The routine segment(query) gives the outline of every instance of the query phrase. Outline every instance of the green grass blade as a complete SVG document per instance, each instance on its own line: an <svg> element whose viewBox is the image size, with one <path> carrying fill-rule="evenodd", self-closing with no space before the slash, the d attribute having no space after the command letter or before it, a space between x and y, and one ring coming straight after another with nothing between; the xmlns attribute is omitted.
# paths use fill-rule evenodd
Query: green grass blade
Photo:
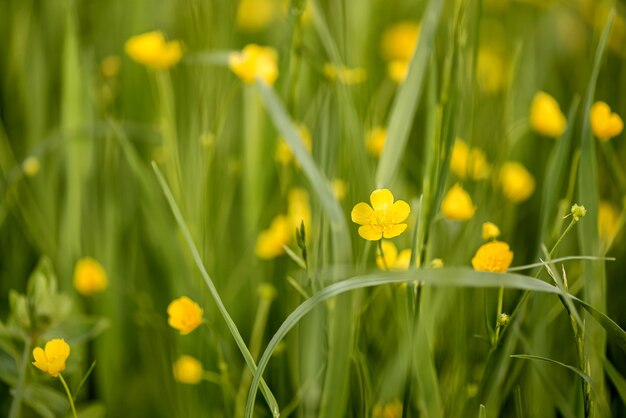
<svg viewBox="0 0 626 418"><path fill-rule="evenodd" d="M574 303L580 306L589 312L589 313L606 331L609 337L611 337L626 354L626 332L615 322L605 314L586 302L573 296L570 296Z"/></svg>
<svg viewBox="0 0 626 418"><path fill-rule="evenodd" d="M479 418L487 418L487 415L485 406L481 404L479 408Z"/></svg>
<svg viewBox="0 0 626 418"><path fill-rule="evenodd" d="M555 364L567 369L575 373L585 381L593 388L594 384L590 376L585 373L579 369L570 365L560 362L556 360L540 356L520 354L516 355L511 355L512 358L526 359L533 360L538 360L547 362Z"/></svg>
<svg viewBox="0 0 626 418"><path fill-rule="evenodd" d="M194 260L216 304L219 311L226 323L251 372L256 373L257 366L238 329L223 303L217 289L205 268L200 255L197 249L190 232L186 225L185 221L163 176L157 165L153 161L152 166L175 218L185 238ZM274 417L279 417L279 408L277 402L268 386L263 381L261 384L261 390Z"/></svg>
<svg viewBox="0 0 626 418"><path fill-rule="evenodd" d="M609 379L615 388L620 398L625 405L626 403L626 380L613 365L608 359L605 359L604 366L606 372Z"/></svg>
<svg viewBox="0 0 626 418"><path fill-rule="evenodd" d="M422 93L423 85L430 56L434 49L434 40L445 0L431 0L422 19L421 28L418 44L413 56L406 79L401 86L393 104L387 131L387 139L380 160L376 174L376 184L378 188L387 187L392 183L400 164L408 139L417 107Z"/></svg>

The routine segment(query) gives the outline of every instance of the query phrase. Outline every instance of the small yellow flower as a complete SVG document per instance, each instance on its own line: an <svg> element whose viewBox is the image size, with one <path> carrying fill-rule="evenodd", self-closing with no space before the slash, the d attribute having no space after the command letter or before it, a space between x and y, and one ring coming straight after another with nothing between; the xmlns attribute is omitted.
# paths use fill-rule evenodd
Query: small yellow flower
<svg viewBox="0 0 626 418"><path fill-rule="evenodd" d="M331 80L340 82L340 83L348 85L357 84L364 82L367 78L367 74L366 70L360 67L355 68L351 68L344 66L338 66L331 63L327 63L324 67L324 73L327 78Z"/></svg>
<svg viewBox="0 0 626 418"><path fill-rule="evenodd" d="M108 282L106 272L100 263L94 259L89 257L85 257L77 261L74 272L74 288L80 293L86 296L90 296L102 292L107 288Z"/></svg>
<svg viewBox="0 0 626 418"><path fill-rule="evenodd" d="M345 198L347 194L348 184L344 180L336 178L338 179L332 179L331 186L334 196L337 200L341 201Z"/></svg>
<svg viewBox="0 0 626 418"><path fill-rule="evenodd" d="M376 263L380 270L397 270L399 271L408 269L410 265L411 251L410 249L405 249L398 253L397 247L390 241L383 240L381 244L383 253L382 257L380 252L377 248Z"/></svg>
<svg viewBox="0 0 626 418"><path fill-rule="evenodd" d="M272 284L265 282L260 284L258 288L258 292L259 296L262 300L271 301L276 298L277 294L277 290L276 289Z"/></svg>
<svg viewBox="0 0 626 418"><path fill-rule="evenodd" d="M505 272L509 267L513 259L513 252L509 250L509 246L507 243L499 241L493 241L482 245L477 251L471 262L474 269L478 271L495 272Z"/></svg>
<svg viewBox="0 0 626 418"><path fill-rule="evenodd" d="M305 226L305 231L309 232L311 221L311 211L308 194L306 190L302 188L292 188L289 192L287 198L288 208L287 213L291 226L291 231L293 231L301 226L303 221Z"/></svg>
<svg viewBox="0 0 626 418"><path fill-rule="evenodd" d="M482 180L488 178L491 170L490 166L483 151L477 148L470 148L462 139L457 138L453 147L450 163L450 170L460 179L464 179L468 178L475 180Z"/></svg>
<svg viewBox="0 0 626 418"><path fill-rule="evenodd" d="M500 228L499 230L498 226L491 222L486 222L482 224L482 236L483 240L494 240L499 237L500 233Z"/></svg>
<svg viewBox="0 0 626 418"><path fill-rule="evenodd" d="M30 177L34 177L39 173L41 166L40 160L36 157L32 156L28 156L22 163L22 169L25 176Z"/></svg>
<svg viewBox="0 0 626 418"><path fill-rule="evenodd" d="M575 204L571 207L571 208L570 212L574 220L574 221L579 222L580 218L585 217L587 212L585 207L581 205Z"/></svg>
<svg viewBox="0 0 626 418"><path fill-rule="evenodd" d="M461 185L457 183L450 189L442 200L441 209L445 217L451 220L465 221L473 217L476 209L472 202L470 195L463 189Z"/></svg>
<svg viewBox="0 0 626 418"><path fill-rule="evenodd" d="M294 162L294 156L289 145L284 139L285 138L280 137L277 146L275 154L275 160L281 165L286 166ZM297 129L301 139L309 153L312 151L312 142L311 135L309 131L304 124L298 124Z"/></svg>
<svg viewBox="0 0 626 418"><path fill-rule="evenodd" d="M180 334L184 335L188 334L198 327L202 323L203 317L203 311L198 304L186 296L183 296L172 301L168 306L167 311L169 316L168 323L172 328L179 330Z"/></svg>
<svg viewBox="0 0 626 418"><path fill-rule="evenodd" d="M440 258L434 258L436 259L432 259L430 263L430 267L436 269L442 268L444 267L444 263L442 259Z"/></svg>
<svg viewBox="0 0 626 418"><path fill-rule="evenodd" d="M604 241L611 241L618 232L619 224L619 213L617 208L610 202L603 200L599 202L598 213L598 230L600 239Z"/></svg>
<svg viewBox="0 0 626 418"><path fill-rule="evenodd" d="M387 189L377 189L372 192L370 196L371 206L366 203L361 202L354 206L351 213L351 217L352 221L360 225L358 232L361 237L367 240L374 241L380 240L383 237L389 239L398 236L407 228L407 224L403 223L408 217L410 213L410 206L405 201L399 200L394 202L394 198L391 192Z"/></svg>
<svg viewBox="0 0 626 418"><path fill-rule="evenodd" d="M131 37L125 44L125 51L133 60L150 68L155 69L166 69L175 65L182 58L182 45L180 41L166 41L162 32L158 31L154 31Z"/></svg>
<svg viewBox="0 0 626 418"><path fill-rule="evenodd" d="M176 381L185 384L193 385L201 383L204 371L201 362L192 356L182 355L176 361L173 365L173 374Z"/></svg>
<svg viewBox="0 0 626 418"><path fill-rule="evenodd" d="M551 96L543 91L535 94L531 105L530 116L530 123L532 128L537 132L545 136L557 138L563 134L566 126L566 119L560 109L558 102Z"/></svg>
<svg viewBox="0 0 626 418"><path fill-rule="evenodd" d="M288 244L290 241L294 232L292 224L287 216L283 215L280 215L274 218L269 228L261 232L257 238L255 250L257 256L262 259L271 259L283 254L285 252L283 246Z"/></svg>
<svg viewBox="0 0 626 418"><path fill-rule="evenodd" d="M381 156L386 140L387 133L385 128L378 126L376 126L366 133L365 143L367 151L373 156L378 158Z"/></svg>
<svg viewBox="0 0 626 418"><path fill-rule="evenodd" d="M520 203L528 199L533 193L535 189L535 180L531 173L520 163L511 161L504 163L500 171L500 179L504 196L513 203Z"/></svg>
<svg viewBox="0 0 626 418"><path fill-rule="evenodd" d="M273 85L278 77L278 65L277 67L278 56L276 50L270 47L264 47L254 44L249 44L240 52L231 53L229 57L229 65L232 71L242 80L248 84L253 84L257 78L268 85Z"/></svg>
<svg viewBox="0 0 626 418"><path fill-rule="evenodd" d="M387 29L383 34L381 42L381 51L384 58L388 61L398 60L407 62L411 59L418 42L420 30L420 26L414 22L401 22Z"/></svg>
<svg viewBox="0 0 626 418"><path fill-rule="evenodd" d="M410 61L406 60L393 60L388 63L387 68L388 75L391 80L397 84L401 84L406 78L408 74L409 67Z"/></svg>
<svg viewBox="0 0 626 418"><path fill-rule="evenodd" d="M373 414L373 418L402 418L402 413L403 405L399 400L395 400L385 404L378 404L374 407Z"/></svg>
<svg viewBox="0 0 626 418"><path fill-rule="evenodd" d="M605 102L599 101L592 105L590 115L592 131L597 138L602 141L608 141L609 139L618 135L623 131L623 122L620 116L616 113L612 113L610 107Z"/></svg>
<svg viewBox="0 0 626 418"><path fill-rule="evenodd" d="M32 364L39 369L47 373L52 377L56 377L65 370L67 360L70 354L70 346L62 339L52 339L45 344L45 348L36 347L33 351L33 356L35 360Z"/></svg>
<svg viewBox="0 0 626 418"><path fill-rule="evenodd" d="M241 0L237 10L236 23L238 27L246 31L251 32L259 31L269 26L276 18L279 10L278 6L274 0Z"/></svg>
<svg viewBox="0 0 626 418"><path fill-rule="evenodd" d="M498 92L506 85L506 71L504 62L502 56L492 49L486 48L480 48L478 53L477 66L477 78L480 89L489 94L493 94Z"/></svg>

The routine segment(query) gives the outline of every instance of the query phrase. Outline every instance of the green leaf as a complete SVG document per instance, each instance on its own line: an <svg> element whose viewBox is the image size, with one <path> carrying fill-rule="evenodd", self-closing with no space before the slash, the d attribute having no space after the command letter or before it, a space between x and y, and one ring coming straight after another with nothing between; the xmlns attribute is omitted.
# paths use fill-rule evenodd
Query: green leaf
<svg viewBox="0 0 626 418"><path fill-rule="evenodd" d="M487 418L487 415L485 406L482 403L479 408L479 418Z"/></svg>
<svg viewBox="0 0 626 418"><path fill-rule="evenodd" d="M41 416L45 418L55 418L63 415L69 404L65 394L50 387L51 386L37 383L31 383L25 387L24 394L24 402L34 410ZM46 379L52 381L52 379Z"/></svg>
<svg viewBox="0 0 626 418"><path fill-rule="evenodd" d="M605 358L604 365L605 370L609 378L616 390L623 403L626 405L626 380L612 364L609 360Z"/></svg>

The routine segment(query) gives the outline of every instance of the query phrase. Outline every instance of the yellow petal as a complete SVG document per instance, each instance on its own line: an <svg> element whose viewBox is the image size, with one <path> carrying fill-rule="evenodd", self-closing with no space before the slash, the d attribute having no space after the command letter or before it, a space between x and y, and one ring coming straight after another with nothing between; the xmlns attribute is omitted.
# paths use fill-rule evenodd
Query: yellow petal
<svg viewBox="0 0 626 418"><path fill-rule="evenodd" d="M370 199L373 209L377 211L379 210L382 211L387 210L393 203L394 198L391 192L387 189L378 189L374 190L370 196Z"/></svg>
<svg viewBox="0 0 626 418"><path fill-rule="evenodd" d="M396 246L392 242L388 241L383 241L381 243L383 255L381 256L380 252L377 253L376 261L377 265L381 270L385 270L390 269L395 265L398 253Z"/></svg>
<svg viewBox="0 0 626 418"><path fill-rule="evenodd" d="M383 236L388 239L393 238L400 235L407 228L407 224L395 224L397 225L392 225L385 228Z"/></svg>
<svg viewBox="0 0 626 418"><path fill-rule="evenodd" d="M358 231L360 236L365 239L367 240L374 241L378 240L382 238L382 230L379 228L375 228L370 225L362 225L364 226L360 226Z"/></svg>
<svg viewBox="0 0 626 418"><path fill-rule="evenodd" d="M402 270L406 270L409 268L410 264L411 254L411 250L409 249L405 249L400 252L400 253L395 261L394 266L395 269Z"/></svg>
<svg viewBox="0 0 626 418"><path fill-rule="evenodd" d="M70 352L70 346L62 339L54 339L47 342L45 346L45 354L49 362L54 362L58 359L64 362L69 356Z"/></svg>
<svg viewBox="0 0 626 418"><path fill-rule="evenodd" d="M351 217L352 221L360 225L366 225L370 224L372 216L374 215L373 209L366 203L361 202L355 205L351 213Z"/></svg>
<svg viewBox="0 0 626 418"><path fill-rule="evenodd" d="M387 214L387 221L391 223L399 223L405 221L408 217L410 213L410 207L407 202L402 200L398 200L391 206Z"/></svg>

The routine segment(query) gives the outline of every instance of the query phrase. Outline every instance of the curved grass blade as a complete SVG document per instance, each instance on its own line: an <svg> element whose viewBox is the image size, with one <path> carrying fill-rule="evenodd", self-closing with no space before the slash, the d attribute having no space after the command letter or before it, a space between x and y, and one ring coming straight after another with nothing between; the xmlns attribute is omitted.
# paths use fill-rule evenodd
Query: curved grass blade
<svg viewBox="0 0 626 418"><path fill-rule="evenodd" d="M540 356L520 354L514 355L509 356L514 358L534 360L538 360L547 362L555 364L565 368L575 373L585 381L593 388L594 384L590 376L585 373L579 369L556 360Z"/></svg>
<svg viewBox="0 0 626 418"><path fill-rule="evenodd" d="M220 297L216 287L205 268L200 255L196 247L189 230L170 190L163 175L153 160L152 166L175 218L182 232L196 264L217 306L217 307L243 356L247 365L251 372L256 373L257 367L252 356L245 343L236 325L230 316ZM261 390L274 417L279 417L279 408L276 400L271 391L264 381L261 384Z"/></svg>
<svg viewBox="0 0 626 418"><path fill-rule="evenodd" d="M607 335L612 338L626 354L626 333L619 325L606 315L586 302L580 299L570 295L571 300L576 304L587 310L596 321L607 331Z"/></svg>

